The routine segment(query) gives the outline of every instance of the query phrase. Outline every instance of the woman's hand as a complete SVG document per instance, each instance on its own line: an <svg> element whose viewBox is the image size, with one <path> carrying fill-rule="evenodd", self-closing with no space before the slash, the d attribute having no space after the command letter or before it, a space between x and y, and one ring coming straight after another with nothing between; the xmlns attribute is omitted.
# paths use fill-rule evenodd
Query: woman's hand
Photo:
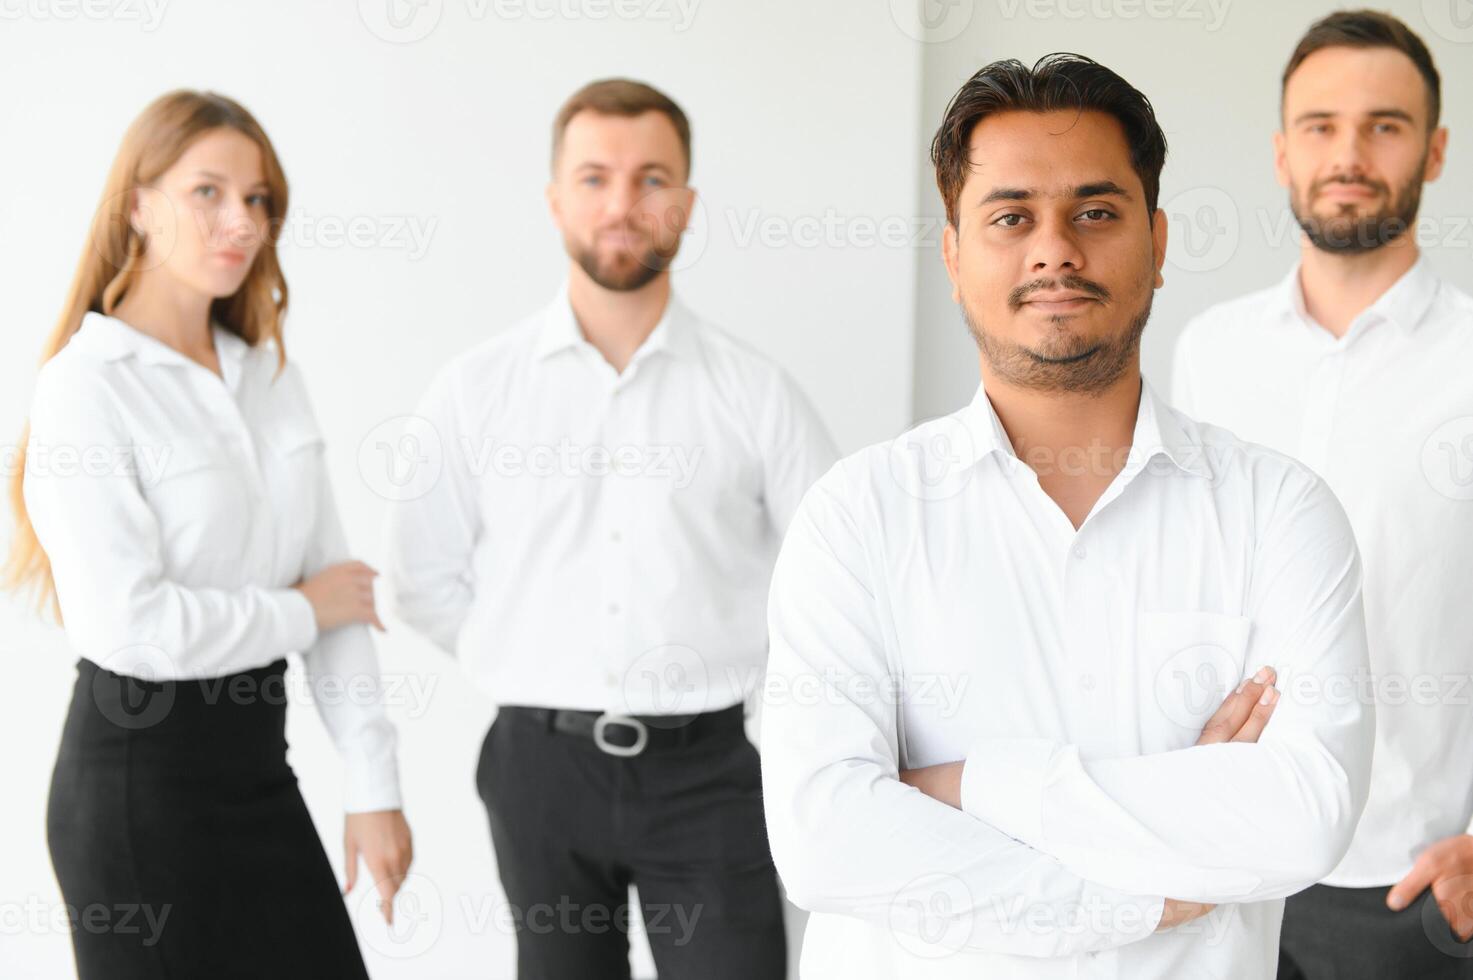
<svg viewBox="0 0 1473 980"><path fill-rule="evenodd" d="M380 897L378 903L387 923L393 924L393 900L407 873L413 858L411 833L401 809L348 814L345 823L344 848L347 868L344 894L350 893L356 884L358 861L361 856L369 871Z"/></svg>
<svg viewBox="0 0 1473 980"><path fill-rule="evenodd" d="M319 630L325 631L351 623L366 623L385 630L376 612L372 580L380 573L363 562L354 560L328 566L295 586L307 597L313 608Z"/></svg>

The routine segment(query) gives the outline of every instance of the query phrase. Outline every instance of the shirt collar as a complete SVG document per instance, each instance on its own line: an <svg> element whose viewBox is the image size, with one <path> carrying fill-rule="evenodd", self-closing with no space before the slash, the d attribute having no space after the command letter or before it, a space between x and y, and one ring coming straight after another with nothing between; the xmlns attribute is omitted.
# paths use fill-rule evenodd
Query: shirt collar
<svg viewBox="0 0 1473 980"><path fill-rule="evenodd" d="M665 351L677 356L692 356L695 350L695 338L693 334L693 316L673 292L659 321L631 358L632 364L658 351ZM533 353L536 359L541 360L563 350L581 346L592 347L584 336L571 307L565 282L544 312L542 324L537 336Z"/></svg>
<svg viewBox="0 0 1473 980"><path fill-rule="evenodd" d="M1132 444L1124 469L1127 479L1158 457L1164 457L1184 472L1210 479L1213 475L1205 450L1195 426L1164 403L1143 377L1140 401L1133 433ZM984 385L979 384L973 399L959 414L968 439L969 464L975 464L995 452L1011 474L1022 465L985 391Z"/></svg>
<svg viewBox="0 0 1473 980"><path fill-rule="evenodd" d="M132 356L144 364L199 364L163 342L115 317L89 310L84 315L78 332L69 343L77 344L109 361ZM241 364L251 346L242 338L214 321L212 328L216 352L226 379L239 378Z"/></svg>
<svg viewBox="0 0 1473 980"><path fill-rule="evenodd" d="M1413 265L1356 318L1355 323L1389 321L1405 334L1411 334L1422 323L1438 292L1440 282L1425 255L1419 255ZM1274 302L1275 311L1283 318L1296 318L1303 323L1321 330L1309 315L1305 306L1300 278L1301 263L1296 263L1277 289Z"/></svg>
<svg viewBox="0 0 1473 980"><path fill-rule="evenodd" d="M1142 378L1142 394L1133 439L1131 455L1126 469L1133 465L1144 466L1163 455L1184 472L1209 479L1214 478L1208 455L1195 424L1167 404L1155 391L1151 384Z"/></svg>

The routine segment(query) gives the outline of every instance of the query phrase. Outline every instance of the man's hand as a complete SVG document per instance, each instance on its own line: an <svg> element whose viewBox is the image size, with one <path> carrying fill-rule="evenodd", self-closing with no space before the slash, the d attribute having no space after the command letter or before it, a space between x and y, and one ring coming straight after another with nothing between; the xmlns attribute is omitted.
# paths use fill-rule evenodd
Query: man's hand
<svg viewBox="0 0 1473 980"><path fill-rule="evenodd" d="M399 809L348 814L346 818L344 844L346 866L345 894L352 891L356 881L359 858L366 864L379 895L378 904L386 922L393 924L393 899L404 879L413 858L411 833L402 813Z"/></svg>
<svg viewBox="0 0 1473 980"><path fill-rule="evenodd" d="M1228 742L1256 742L1272 714L1280 693L1272 686L1277 674L1272 667L1264 666L1251 678L1243 682L1236 691L1229 695L1207 723L1195 745L1201 745Z"/></svg>
<svg viewBox="0 0 1473 980"><path fill-rule="evenodd" d="M1473 938L1473 835L1461 834L1434 843L1421 853L1409 873L1387 893L1387 906L1395 912L1405 908L1430 886L1434 897L1443 915L1460 941L1466 942Z"/></svg>
<svg viewBox="0 0 1473 980"><path fill-rule="evenodd" d="M1178 926L1207 914L1213 910L1216 906L1212 904L1190 902L1175 900L1167 898L1165 902L1162 918L1154 931L1158 932Z"/></svg>
<svg viewBox="0 0 1473 980"><path fill-rule="evenodd" d="M899 775L900 781L917 788L927 795L954 808L961 809L960 791L963 762L953 762L901 771Z"/></svg>

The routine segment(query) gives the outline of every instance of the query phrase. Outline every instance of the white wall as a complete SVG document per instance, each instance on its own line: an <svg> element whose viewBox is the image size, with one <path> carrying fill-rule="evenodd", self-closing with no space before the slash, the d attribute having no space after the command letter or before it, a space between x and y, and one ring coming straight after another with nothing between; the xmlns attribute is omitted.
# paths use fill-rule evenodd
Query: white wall
<svg viewBox="0 0 1473 980"><path fill-rule="evenodd" d="M1214 303L1282 279L1297 256L1298 232L1273 172L1271 136L1278 123L1279 77L1296 41L1315 19L1351 4L1309 0L953 0L924 59L922 123L933 134L948 100L971 73L993 58L1015 57L1029 64L1050 51L1067 50L1089 55L1116 70L1151 99L1170 146L1159 199L1171 222L1164 288L1156 294L1151 321L1143 339L1143 371L1159 392L1167 395L1172 351L1181 328L1193 314ZM1433 267L1465 290L1473 289L1473 187L1466 178L1473 155L1466 141L1473 123L1473 25L1467 0L1377 0L1364 4L1396 14L1429 45L1442 77L1443 121L1450 129L1449 162L1441 180L1428 186L1423 198L1421 229ZM918 419L950 412L970 398L978 383L977 351L951 299L938 247L919 256L914 412ZM932 174L924 171L918 180L921 207L942 214Z"/></svg>
<svg viewBox="0 0 1473 980"><path fill-rule="evenodd" d="M621 0L433 1L418 9L435 24L420 40L381 39L387 2L167 2L157 24L124 17L145 8L104 0L96 18L61 0L0 0L0 270L0 439L13 443L23 422L40 344L57 314L109 162L127 122L153 96L175 86L211 87L240 99L264 122L289 173L294 214L282 254L293 294L286 343L305 370L327 438L338 498L350 536L368 561L377 559L387 506L356 469L357 447L379 421L410 411L435 368L450 356L547 301L566 265L543 204L551 120L559 102L586 80L617 73L641 78L669 90L693 119L695 184L704 197L704 222L687 242L676 284L688 302L782 362L811 396L845 450L891 435L909 418L913 265L908 248L866 244L865 221L912 215L921 46L898 29L885 5L771 0ZM448 660L394 621L379 645L385 674L430 692L393 707L402 734L401 768L418 854L409 890L423 924L395 941L354 895L355 920L375 978L512 977L512 938L487 917L501 899L483 810L473 788L474 761L492 710ZM65 639L9 600L0 609L0 745L6 746L0 820L0 974L49 980L70 974L69 935L53 925L60 901L45 849L43 804L72 676ZM292 712L292 762L335 864L340 860L340 769L314 712ZM824 223L842 226L839 244L827 244ZM339 241L352 221L356 245Z"/></svg>

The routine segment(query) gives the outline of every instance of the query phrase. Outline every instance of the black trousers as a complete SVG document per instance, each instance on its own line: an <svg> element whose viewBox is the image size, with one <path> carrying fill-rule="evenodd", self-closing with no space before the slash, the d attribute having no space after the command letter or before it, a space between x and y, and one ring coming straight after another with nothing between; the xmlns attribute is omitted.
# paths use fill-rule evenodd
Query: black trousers
<svg viewBox="0 0 1473 980"><path fill-rule="evenodd" d="M641 754L626 758L604 752L586 735L555 730L551 721L529 710L503 706L485 739L477 771L478 790L487 808L501 879L517 931L518 980L600 980L629 977L627 932L631 915L641 914L660 980L782 980L785 974L786 945L778 887L765 832L758 754L742 730L739 706L706 716L677 742L659 729ZM638 888L640 909L628 909L629 884Z"/></svg>
<svg viewBox="0 0 1473 980"><path fill-rule="evenodd" d="M338 884L286 759L284 659L259 669L205 681L149 682L112 673L82 659L53 774L47 816L49 851L72 924L73 946L79 980L368 980Z"/></svg>
<svg viewBox="0 0 1473 980"><path fill-rule="evenodd" d="M1451 930L1429 890L1401 912L1393 912L1384 905L1390 885L1367 888L1343 888L1320 884L1287 898L1281 935L1278 980L1473 980L1473 943L1460 943Z"/></svg>

